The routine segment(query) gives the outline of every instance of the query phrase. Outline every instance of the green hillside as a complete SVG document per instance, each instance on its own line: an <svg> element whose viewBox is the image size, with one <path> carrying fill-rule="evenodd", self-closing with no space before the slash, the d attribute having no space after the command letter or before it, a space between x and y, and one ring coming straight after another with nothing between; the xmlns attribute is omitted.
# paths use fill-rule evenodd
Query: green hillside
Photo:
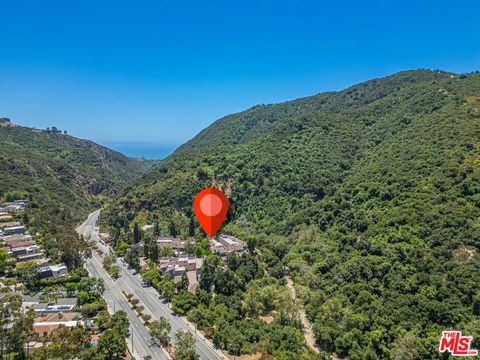
<svg viewBox="0 0 480 360"><path fill-rule="evenodd" d="M337 93L333 92L322 93L309 97L272 105L259 105L242 112L221 118L205 129L192 139L180 147L179 150L213 147L243 143L253 139L269 131L283 121L322 110L334 112L342 110L360 107L368 103L382 98L396 91L400 88L426 80L445 77L449 74L442 72L417 71L413 72L402 72L383 79L376 79L354 86Z"/></svg>
<svg viewBox="0 0 480 360"><path fill-rule="evenodd" d="M32 129L15 125L7 119L0 119L0 199L9 200L28 196L31 200L24 222L34 231L41 234L36 240L43 244L49 256L64 262L70 267L78 266L78 251L87 245L78 239L74 227L91 211L98 208L103 201L119 192L125 186L152 166L153 162L132 159L88 140L81 140L63 133L55 128L44 130Z"/></svg>
<svg viewBox="0 0 480 360"><path fill-rule="evenodd" d="M0 197L13 191L27 192L40 201L56 201L60 207L67 205L71 208L79 208L83 206L96 195L112 195L129 181L137 177L151 166L151 162L128 158L121 154L99 145L91 141L78 139L54 129L49 131L32 129L14 125L3 118L0 128L0 176L2 180L0 184Z"/></svg>
<svg viewBox="0 0 480 360"><path fill-rule="evenodd" d="M456 328L478 339L480 329L480 240L480 73L458 75L436 71L420 70L403 72L357 85L340 92L331 92L280 104L260 106L218 120L131 186L109 210L108 221L112 227L127 227L132 221L145 222L159 221L165 232L172 220L181 235L187 236L194 194L202 188L213 185L224 189L231 199L231 210L224 230L242 236L254 236L259 240L260 258L272 277L282 278L286 271L294 278L322 350L352 359L441 359L437 349L441 331ZM232 320L232 336L246 352L251 351L249 333ZM236 294L242 302L248 291ZM287 359L292 353L283 352Z"/></svg>

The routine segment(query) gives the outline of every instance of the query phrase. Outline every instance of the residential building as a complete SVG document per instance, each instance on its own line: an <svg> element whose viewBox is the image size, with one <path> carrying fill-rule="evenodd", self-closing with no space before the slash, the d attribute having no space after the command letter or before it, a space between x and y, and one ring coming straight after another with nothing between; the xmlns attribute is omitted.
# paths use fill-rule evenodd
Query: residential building
<svg viewBox="0 0 480 360"><path fill-rule="evenodd" d="M61 277L65 277L68 273L68 268L63 264L59 264L55 265L52 265L40 267L38 270L39 278L42 279L56 279Z"/></svg>
<svg viewBox="0 0 480 360"><path fill-rule="evenodd" d="M196 258L180 257L164 257L159 259L159 266L164 272L168 269L174 268L179 270L181 276L181 272L187 271L196 271ZM182 271L179 269L184 269Z"/></svg>
<svg viewBox="0 0 480 360"><path fill-rule="evenodd" d="M3 229L11 227L15 227L15 226L19 225L19 223L14 221L9 221L11 222L1 222L0 224L0 228Z"/></svg>
<svg viewBox="0 0 480 360"><path fill-rule="evenodd" d="M28 253L20 255L17 256L17 261L19 262L35 260L43 257L43 253L41 252L37 252L33 253Z"/></svg>
<svg viewBox="0 0 480 360"><path fill-rule="evenodd" d="M47 266L50 260L50 259L43 257L44 254L42 252L41 256L40 256L30 261L41 267L43 266Z"/></svg>
<svg viewBox="0 0 480 360"><path fill-rule="evenodd" d="M204 260L203 258L175 257L164 257L159 259L159 266L164 274L173 278L174 282L179 282L184 272L186 273L189 280L189 286L188 290L193 293L194 293L198 285L199 273Z"/></svg>
<svg viewBox="0 0 480 360"><path fill-rule="evenodd" d="M21 246L13 248L12 247L10 251L8 251L12 254L17 257L23 255L29 254L40 253L40 248L38 245L34 244L33 245L25 246Z"/></svg>
<svg viewBox="0 0 480 360"><path fill-rule="evenodd" d="M67 327L75 327L79 325L79 321L75 320L70 320L72 321L67 321L45 322L38 322L33 324L33 331L39 335L41 337L46 337L53 334L54 333L62 326Z"/></svg>
<svg viewBox="0 0 480 360"><path fill-rule="evenodd" d="M225 256L229 253L234 252L232 253L240 254L246 252L248 249L246 242L242 240L230 235L223 234L218 237L218 240L214 239L215 238L210 239L210 250L215 254L219 256Z"/></svg>
<svg viewBox="0 0 480 360"><path fill-rule="evenodd" d="M3 206L2 211L15 212L24 210L26 205L28 202L28 200L16 200L12 202L8 202L4 204L3 203L4 207Z"/></svg>
<svg viewBox="0 0 480 360"><path fill-rule="evenodd" d="M30 241L32 240L32 236L30 235L11 235L9 236L4 236L0 238L1 241L4 241L6 246L9 246L13 244L21 242Z"/></svg>
<svg viewBox="0 0 480 360"><path fill-rule="evenodd" d="M13 218L10 214L5 213L1 213L3 214L0 214L0 222L10 222L14 219Z"/></svg>
<svg viewBox="0 0 480 360"><path fill-rule="evenodd" d="M29 241L23 241L12 243L6 246L9 247L11 249L15 249L21 247L27 247L33 245L35 245L35 242L31 240L27 240Z"/></svg>
<svg viewBox="0 0 480 360"><path fill-rule="evenodd" d="M197 278L197 275L199 268L197 268L197 262L195 258L181 257L164 257L159 260L159 266L163 273L173 278L175 282L180 281L182 274L186 272L187 276Z"/></svg>
<svg viewBox="0 0 480 360"><path fill-rule="evenodd" d="M156 242L160 249L161 248L170 248L172 249L174 254L183 254L188 243L186 240L170 237L158 237L157 239L156 237Z"/></svg>
<svg viewBox="0 0 480 360"><path fill-rule="evenodd" d="M37 314L37 315L41 315L49 313L64 312L71 312L74 308L76 306L77 300L76 298L58 298L55 303L42 303L34 304L32 307Z"/></svg>
<svg viewBox="0 0 480 360"><path fill-rule="evenodd" d="M22 205L18 204L10 204L5 207L6 210L10 212L16 212L24 210L24 207Z"/></svg>
<svg viewBox="0 0 480 360"><path fill-rule="evenodd" d="M9 235L18 234L22 234L26 232L27 231L26 227L22 225L17 225L19 226L5 227L3 230L4 234Z"/></svg>
<svg viewBox="0 0 480 360"><path fill-rule="evenodd" d="M77 313L73 312L53 312L51 313L47 313L39 316L34 319L34 323L43 322L53 322L66 321L70 321L75 319L77 315Z"/></svg>

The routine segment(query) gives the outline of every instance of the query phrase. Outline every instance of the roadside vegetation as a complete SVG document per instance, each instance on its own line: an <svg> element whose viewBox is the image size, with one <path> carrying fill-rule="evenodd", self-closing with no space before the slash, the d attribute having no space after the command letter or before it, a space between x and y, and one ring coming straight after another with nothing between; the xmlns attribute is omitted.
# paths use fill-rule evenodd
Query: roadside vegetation
<svg viewBox="0 0 480 360"><path fill-rule="evenodd" d="M104 222L128 248L133 227L158 223L159 233L204 241L192 210L192 199L199 190L212 185L223 189L230 198L230 210L223 230L242 238L255 236L259 253L237 268L232 262L218 265L213 257L206 257L214 277L212 289L203 285L196 295L176 292L171 301L178 312L186 314L220 346L233 354L251 353L261 349L280 358L298 358L308 353L295 319L279 312L281 308L264 303L258 295L246 307L249 290L256 286L256 294L273 289L282 294L284 274L292 276L322 352L352 359L382 359L403 356L414 359L440 358L437 348L442 329L460 329L477 339L471 346L479 349L480 314L477 305L480 294L480 275L478 235L480 180L480 150L478 138L480 122L480 73L458 75L437 71L420 70L398 73L386 78L372 80L335 93L326 93L281 104L259 106L217 121L126 190L105 214ZM266 315L269 310L275 321L268 323L254 317ZM256 263L264 271L251 271Z"/></svg>
<svg viewBox="0 0 480 360"><path fill-rule="evenodd" d="M54 127L45 130L31 129L14 125L7 119L0 119L0 204L23 199L29 200L24 211L12 212L13 220L25 225L35 244L39 246L44 258L37 261L20 261L7 252L5 248L0 249L0 354L1 359L112 359L123 358L126 354L125 332L128 325L125 314L118 312L111 317L106 310L106 303L102 296L104 289L103 282L90 277L83 267L85 259L91 256L92 246L75 232L75 227L91 210L100 206L108 196L112 196L129 181L149 167L152 163L134 160L89 141L76 139ZM46 303L53 303L65 297L76 298L75 311L85 324L77 327L61 327L51 334L45 333L41 336L33 330L34 319L38 314L21 309L22 296L30 296ZM38 270L44 260L51 264L64 264L68 270L68 276L46 280L40 278ZM109 269L112 277L117 275L113 264ZM92 345L91 338L96 336L99 340ZM36 344L34 350L30 349L29 343Z"/></svg>

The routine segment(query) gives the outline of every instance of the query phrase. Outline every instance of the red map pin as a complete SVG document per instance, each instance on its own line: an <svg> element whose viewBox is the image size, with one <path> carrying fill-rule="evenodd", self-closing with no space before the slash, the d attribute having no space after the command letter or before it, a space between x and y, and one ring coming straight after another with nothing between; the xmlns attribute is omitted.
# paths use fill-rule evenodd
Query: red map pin
<svg viewBox="0 0 480 360"><path fill-rule="evenodd" d="M209 237L213 237L224 222L228 209L228 200L223 192L214 188L208 188L199 192L196 196L194 202L194 210L200 224Z"/></svg>

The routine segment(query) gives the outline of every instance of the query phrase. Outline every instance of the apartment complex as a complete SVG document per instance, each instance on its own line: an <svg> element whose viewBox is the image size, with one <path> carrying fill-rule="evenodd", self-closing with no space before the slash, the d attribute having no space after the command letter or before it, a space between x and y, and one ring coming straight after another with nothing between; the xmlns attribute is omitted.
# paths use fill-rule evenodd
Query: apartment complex
<svg viewBox="0 0 480 360"><path fill-rule="evenodd" d="M222 234L218 237L218 241L214 238L210 239L210 250L215 254L219 256L225 256L229 253L241 254L247 251L248 249L246 242L231 235Z"/></svg>

